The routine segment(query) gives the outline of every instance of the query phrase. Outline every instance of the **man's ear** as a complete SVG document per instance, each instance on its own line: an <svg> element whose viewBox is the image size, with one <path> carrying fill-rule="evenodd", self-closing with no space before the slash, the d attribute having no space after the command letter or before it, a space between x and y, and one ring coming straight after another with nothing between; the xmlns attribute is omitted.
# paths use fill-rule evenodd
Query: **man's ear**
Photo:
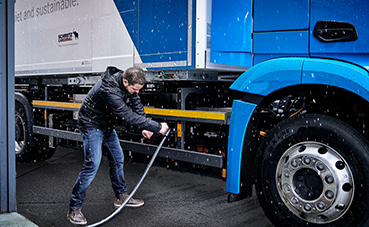
<svg viewBox="0 0 369 227"><path fill-rule="evenodd" d="M128 81L125 79L123 79L123 84L126 88L129 84Z"/></svg>

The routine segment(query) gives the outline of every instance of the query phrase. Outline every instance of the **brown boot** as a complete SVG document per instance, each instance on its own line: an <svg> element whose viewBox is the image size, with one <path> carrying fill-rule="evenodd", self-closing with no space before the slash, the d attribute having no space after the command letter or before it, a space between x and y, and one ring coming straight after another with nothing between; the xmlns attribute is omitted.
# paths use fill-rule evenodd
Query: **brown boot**
<svg viewBox="0 0 369 227"><path fill-rule="evenodd" d="M114 205L116 208L120 207L129 196L128 194L119 194L118 197L116 197L114 201ZM135 199L131 198L125 206L130 207L139 207L143 205L144 205L144 201L139 199Z"/></svg>
<svg viewBox="0 0 369 227"><path fill-rule="evenodd" d="M77 225L85 225L87 224L87 220L84 216L81 211L81 207L80 209L75 209L69 208L69 210L67 214L67 218L72 224Z"/></svg>

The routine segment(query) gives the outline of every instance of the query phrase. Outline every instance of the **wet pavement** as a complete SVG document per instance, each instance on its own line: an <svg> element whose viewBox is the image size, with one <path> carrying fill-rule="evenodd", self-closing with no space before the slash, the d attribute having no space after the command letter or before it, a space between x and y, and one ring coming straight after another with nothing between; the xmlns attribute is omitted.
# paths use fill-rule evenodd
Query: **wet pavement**
<svg viewBox="0 0 369 227"><path fill-rule="evenodd" d="M272 226L264 214L254 194L251 198L232 203L227 203L226 181L218 176L169 168L157 161L150 170L134 197L145 200L145 205L139 208L133 208L127 207L102 226L234 226L268 227ZM71 190L83 163L83 151L74 149L59 147L52 158L41 162L17 164L17 212L39 226L72 226L66 217ZM113 204L114 195L109 178L107 160L104 156L99 170L87 193L87 197L84 202L82 210L90 225L107 217L115 210ZM150 159L146 162L126 160L124 166L125 176L128 186L128 191L132 190L143 174Z"/></svg>

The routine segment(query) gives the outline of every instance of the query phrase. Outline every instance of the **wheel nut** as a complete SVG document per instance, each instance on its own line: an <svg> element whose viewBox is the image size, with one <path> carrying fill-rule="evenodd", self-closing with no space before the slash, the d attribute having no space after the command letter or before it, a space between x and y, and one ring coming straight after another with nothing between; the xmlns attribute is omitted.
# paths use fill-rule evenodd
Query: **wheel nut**
<svg viewBox="0 0 369 227"><path fill-rule="evenodd" d="M291 190L291 186L287 184L285 186L285 190L288 194Z"/></svg>
<svg viewBox="0 0 369 227"><path fill-rule="evenodd" d="M298 166L298 163L296 159L294 159L293 161L292 159L291 165L294 169L295 168Z"/></svg>
<svg viewBox="0 0 369 227"><path fill-rule="evenodd" d="M317 207L318 209L323 210L325 207L325 203L323 202L319 202L318 204L317 202Z"/></svg>
<svg viewBox="0 0 369 227"><path fill-rule="evenodd" d="M298 204L299 200L295 197L294 197L291 199L293 204Z"/></svg>
<svg viewBox="0 0 369 227"><path fill-rule="evenodd" d="M326 178L325 179L328 184L330 184L334 182L334 178L331 176L326 176Z"/></svg>
<svg viewBox="0 0 369 227"><path fill-rule="evenodd" d="M334 195L334 193L330 190L328 190L325 194L328 200L329 199L333 199Z"/></svg>
<svg viewBox="0 0 369 227"><path fill-rule="evenodd" d="M319 163L317 164L317 168L319 171L323 171L325 167L323 163Z"/></svg>
<svg viewBox="0 0 369 227"><path fill-rule="evenodd" d="M304 207L305 211L309 212L309 210L310 212L312 208L310 204L305 204Z"/></svg>
<svg viewBox="0 0 369 227"><path fill-rule="evenodd" d="M304 163L307 165L309 165L311 163L311 159L309 157L305 157L304 159Z"/></svg>
<svg viewBox="0 0 369 227"><path fill-rule="evenodd" d="M290 177L290 174L287 170L284 174L285 177L288 178Z"/></svg>

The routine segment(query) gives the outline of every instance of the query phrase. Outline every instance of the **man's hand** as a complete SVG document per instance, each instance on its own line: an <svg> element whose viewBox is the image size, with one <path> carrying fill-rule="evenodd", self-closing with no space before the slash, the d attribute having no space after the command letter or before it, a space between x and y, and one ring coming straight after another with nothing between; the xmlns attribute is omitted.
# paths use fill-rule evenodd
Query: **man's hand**
<svg viewBox="0 0 369 227"><path fill-rule="evenodd" d="M142 134L144 137L145 138L150 139L153 134L153 132L145 130L144 131L143 129Z"/></svg>
<svg viewBox="0 0 369 227"><path fill-rule="evenodd" d="M166 124L168 123L161 123L162 128L160 128L162 129L158 132L164 135L165 133L169 128L170 127Z"/></svg>

